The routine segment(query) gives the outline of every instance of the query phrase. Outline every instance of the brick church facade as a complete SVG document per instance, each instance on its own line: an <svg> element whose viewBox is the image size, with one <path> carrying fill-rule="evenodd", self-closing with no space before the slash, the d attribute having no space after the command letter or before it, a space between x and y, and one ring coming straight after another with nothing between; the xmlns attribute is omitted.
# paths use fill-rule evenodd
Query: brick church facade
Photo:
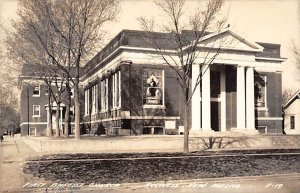
<svg viewBox="0 0 300 193"><path fill-rule="evenodd" d="M82 92L82 118L81 125L83 133L114 135L170 134L178 134L183 130L184 116L184 109L183 94L173 70L167 65L163 63L158 53L145 42L145 31L123 30L104 47L83 69L81 78ZM222 132L226 131L272 133L282 132L281 98L282 81L281 66L284 60L280 55L280 45L274 44L251 42L234 33L229 28L217 34L207 34L201 41L196 51L199 56L192 68L192 84L195 84L199 70L199 66L205 53L202 48L207 49L212 53L216 51L218 45L221 51L210 66L206 70L202 77L201 85L196 89L191 101L191 133L201 133L201 131L209 131ZM41 92L39 97L29 99L25 97L25 91L32 94L38 87L42 90L42 85L31 83L31 87L23 86L21 99L22 103L22 130L28 130L28 123L36 126L35 135L43 135L47 126L47 112L45 107L47 102ZM157 38L161 48L168 54L172 54L176 46L172 41L172 34L152 32L153 37ZM40 105L39 120L35 116L35 108ZM181 35L191 39L189 31L183 31ZM220 47L220 42L231 41L226 46ZM26 103L27 99L31 103Z"/></svg>

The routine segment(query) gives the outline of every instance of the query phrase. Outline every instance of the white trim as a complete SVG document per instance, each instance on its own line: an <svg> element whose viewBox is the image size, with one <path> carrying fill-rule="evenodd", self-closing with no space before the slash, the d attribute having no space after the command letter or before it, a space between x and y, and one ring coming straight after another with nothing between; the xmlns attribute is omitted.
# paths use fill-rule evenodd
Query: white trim
<svg viewBox="0 0 300 193"><path fill-rule="evenodd" d="M236 91L236 101L237 99L236 107L237 117L236 115L237 123L237 127L238 129L242 129L246 128L246 95L245 90L246 92L245 83L245 67L243 66L237 66L237 72L236 78L237 82Z"/></svg>
<svg viewBox="0 0 300 193"><path fill-rule="evenodd" d="M273 61L278 61L282 62L286 61L286 58L274 58L260 57L255 57L256 60L260 60Z"/></svg>
<svg viewBox="0 0 300 193"><path fill-rule="evenodd" d="M250 51L263 52L263 50L264 48L260 45L258 43L249 41L235 33L229 28L226 28L220 31L220 32L209 34L203 37L199 42L201 42L211 38L227 32L234 36L235 37L239 40L247 44L252 47L256 47L248 50Z"/></svg>
<svg viewBox="0 0 300 193"><path fill-rule="evenodd" d="M45 122L23 122L19 125L21 126L30 124L28 125L46 125L49 123ZM71 122L71 124L76 124L73 122ZM64 124L64 123L65 122L61 123Z"/></svg>
<svg viewBox="0 0 300 193"><path fill-rule="evenodd" d="M113 102L112 106L113 110L119 109L121 106L121 74L119 69L118 71L113 74L112 77L112 104ZM118 95L115 94L118 93Z"/></svg>
<svg viewBox="0 0 300 193"><path fill-rule="evenodd" d="M22 122L20 125L21 126L30 124L28 125L47 125L47 122Z"/></svg>
<svg viewBox="0 0 300 193"><path fill-rule="evenodd" d="M108 78L103 78L105 79L101 80L100 85L100 99L101 107L100 112L107 112L108 110ZM105 89L105 93L104 91Z"/></svg>
<svg viewBox="0 0 300 193"><path fill-rule="evenodd" d="M167 116L132 116L125 119L137 120L150 119L155 119L164 120L162 119L171 120L178 120L181 118L178 116L169 117ZM108 121L112 121L124 119L121 117L116 117L114 118L109 118L97 120L91 121L81 122L81 124L90 123L95 123Z"/></svg>
<svg viewBox="0 0 300 193"><path fill-rule="evenodd" d="M148 105L143 105L143 108L147 108L158 109L165 109L167 108L163 105L152 105L146 104Z"/></svg>
<svg viewBox="0 0 300 193"><path fill-rule="evenodd" d="M276 120L283 120L283 118L281 117L257 117L256 120L265 120L269 121Z"/></svg>
<svg viewBox="0 0 300 193"><path fill-rule="evenodd" d="M295 97L299 97L300 99L300 90L299 90L286 102L283 106L283 108L287 108L287 106L289 106L292 101L293 101Z"/></svg>
<svg viewBox="0 0 300 193"><path fill-rule="evenodd" d="M268 111L268 108L266 107L256 107L254 108L258 111Z"/></svg>
<svg viewBox="0 0 300 193"><path fill-rule="evenodd" d="M221 119L220 123L220 127L219 127L221 132L224 131L226 131L226 116L227 118L226 109L226 72L224 67L222 67L220 74L220 98L221 104L220 102L221 107L220 110Z"/></svg>
<svg viewBox="0 0 300 193"><path fill-rule="evenodd" d="M86 89L84 92L84 98L85 106L85 110L84 114L87 115L89 115L89 89Z"/></svg>

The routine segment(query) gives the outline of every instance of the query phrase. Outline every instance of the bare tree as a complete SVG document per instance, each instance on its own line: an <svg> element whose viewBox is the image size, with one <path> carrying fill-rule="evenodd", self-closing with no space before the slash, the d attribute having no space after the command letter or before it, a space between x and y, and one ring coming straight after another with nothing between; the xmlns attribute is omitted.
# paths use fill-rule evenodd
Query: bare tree
<svg viewBox="0 0 300 193"><path fill-rule="evenodd" d="M71 85L74 89L75 117L75 138L80 140L80 91L79 80L81 67L96 52L103 36L102 29L104 24L115 19L118 12L118 0L66 0L62 1L58 0L20 0L19 20L15 21L13 25L13 32L8 37L6 42L12 59L29 64L37 64L47 66L48 70L57 72L59 76L64 78L69 96ZM17 41L22 46L16 46Z"/></svg>
<svg viewBox="0 0 300 193"><path fill-rule="evenodd" d="M165 51L151 34L155 26L155 20L150 20L144 17L140 17L139 19L142 29L148 32L146 39L157 52L160 56L164 63L168 65L173 71L176 74L178 82L184 94L185 109L184 130L184 152L188 153L188 135L190 128L190 119L191 115L190 104L193 94L201 82L202 76L213 62L216 56L220 53L220 49L212 53L204 48L200 51L204 53L205 57L201 62L196 64L197 58L200 58L198 45L204 36L208 34L208 32L213 32L217 33L221 31L225 22L224 18L219 21L218 16L223 4L223 0L209 0L204 3L201 1L196 1L197 5L196 9L188 8L186 0L167 0L163 1L155 1L155 3L166 16L167 20L165 25L163 25L163 30L172 34L173 36L172 42L176 44L175 49L175 54L170 54ZM192 76L192 65L196 65L199 66L200 72L196 78L196 82L192 84L191 78ZM192 38L185 37L180 33L187 28L191 30Z"/></svg>
<svg viewBox="0 0 300 193"><path fill-rule="evenodd" d="M293 53L296 64L298 69L300 69L300 50L299 45L296 45L295 41L292 41L291 48L292 53Z"/></svg>
<svg viewBox="0 0 300 193"><path fill-rule="evenodd" d="M291 97L295 94L295 91L293 89L285 88L287 89L283 89L282 94L282 105L286 104Z"/></svg>

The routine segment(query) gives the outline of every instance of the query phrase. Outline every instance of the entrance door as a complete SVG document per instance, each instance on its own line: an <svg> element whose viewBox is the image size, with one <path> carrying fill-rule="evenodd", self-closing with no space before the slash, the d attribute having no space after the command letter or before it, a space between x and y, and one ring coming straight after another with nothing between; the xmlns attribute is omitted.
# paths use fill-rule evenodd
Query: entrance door
<svg viewBox="0 0 300 193"><path fill-rule="evenodd" d="M220 131L220 112L219 110L220 102L211 101L211 124L212 130L216 131Z"/></svg>
<svg viewBox="0 0 300 193"><path fill-rule="evenodd" d="M220 81L221 77L221 72L219 71L211 71L211 77L210 75L211 81L211 126L212 130L216 131L220 131L220 125L221 121L220 120L220 108L219 108L221 103L220 99L221 89L221 85Z"/></svg>

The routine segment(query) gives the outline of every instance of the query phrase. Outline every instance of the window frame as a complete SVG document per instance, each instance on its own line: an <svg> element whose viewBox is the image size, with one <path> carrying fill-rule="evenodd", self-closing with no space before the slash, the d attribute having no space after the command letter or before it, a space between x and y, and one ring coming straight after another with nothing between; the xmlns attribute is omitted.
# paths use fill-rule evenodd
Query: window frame
<svg viewBox="0 0 300 193"><path fill-rule="evenodd" d="M84 97L85 105L85 109L84 113L85 115L89 115L90 112L88 111L90 110L89 107L89 89L86 89L84 92Z"/></svg>
<svg viewBox="0 0 300 193"><path fill-rule="evenodd" d="M165 77L165 73L164 69L154 68L143 68L142 77L142 100L143 108L159 108L164 109L165 107ZM144 101L145 100L144 95L145 90L144 85L144 84L145 79L144 72L148 70L153 70L162 72L161 73L161 77L160 75L161 81L161 87L156 87L161 89L161 104L145 104ZM148 78L150 78L149 76Z"/></svg>
<svg viewBox="0 0 300 193"><path fill-rule="evenodd" d="M296 119L295 115L291 115L290 118L290 128L291 130L295 130L295 117Z"/></svg>
<svg viewBox="0 0 300 193"><path fill-rule="evenodd" d="M122 72L119 71L115 72L112 76L112 101L113 109L119 109L121 106L121 73Z"/></svg>
<svg viewBox="0 0 300 193"><path fill-rule="evenodd" d="M34 85L33 88L33 92L32 96L35 97L40 97L41 92L40 85ZM38 91L38 94L33 93L36 91Z"/></svg>
<svg viewBox="0 0 300 193"><path fill-rule="evenodd" d="M40 117L41 116L41 112L40 105L33 105L33 108L32 117ZM35 107L38 107L38 111L35 111ZM38 114L35 114L35 112L38 112Z"/></svg>
<svg viewBox="0 0 300 193"><path fill-rule="evenodd" d="M92 86L92 91L91 106L92 104L91 109L91 114L94 115L98 113L98 84L94 84L96 85Z"/></svg>
<svg viewBox="0 0 300 193"><path fill-rule="evenodd" d="M37 132L35 131L37 130L36 127L29 127L29 136L36 136ZM30 134L33 133L30 131L34 130L34 135Z"/></svg>
<svg viewBox="0 0 300 193"><path fill-rule="evenodd" d="M101 108L100 111L103 112L109 111L108 110L108 78L103 78L105 79L101 80L100 85L100 89L101 95L100 93L101 97L100 95Z"/></svg>
<svg viewBox="0 0 300 193"><path fill-rule="evenodd" d="M267 101L267 75L263 74L256 74L258 75L254 75L254 79L255 81L255 76L258 77L263 77L264 83L265 83L264 90L264 105L262 106L258 106L257 103L256 98L254 98L255 108L258 110L263 110L267 111L268 110ZM254 85L255 87L255 83L254 81ZM254 91L255 93L255 90Z"/></svg>

